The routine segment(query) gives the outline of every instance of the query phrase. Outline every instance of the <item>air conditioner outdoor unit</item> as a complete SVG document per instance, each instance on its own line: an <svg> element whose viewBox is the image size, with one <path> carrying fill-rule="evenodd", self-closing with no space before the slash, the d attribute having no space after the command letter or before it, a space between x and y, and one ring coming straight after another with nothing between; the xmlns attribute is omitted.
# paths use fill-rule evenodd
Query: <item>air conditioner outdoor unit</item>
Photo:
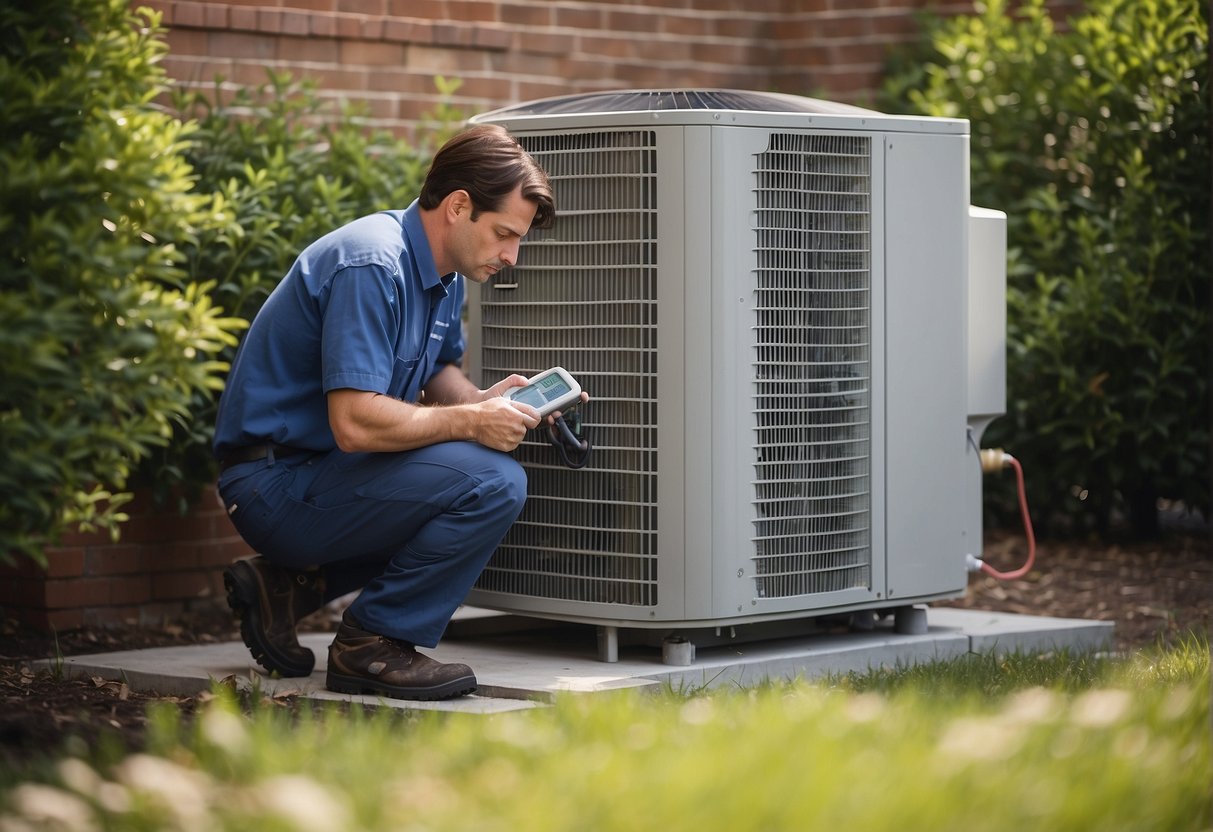
<svg viewBox="0 0 1213 832"><path fill-rule="evenodd" d="M797 96L722 90L639 91L562 96L498 110L472 119L505 126L550 173L556 194L558 223L527 237L517 266L470 290L468 371L485 386L515 371L529 375L557 364L570 370L592 397L583 414L594 448L588 467L570 471L537 430L517 452L529 475L529 502L467 600L476 606L600 626L600 655L612 661L620 632L667 638L840 615L915 612L918 603L964 595L967 553L981 552L981 488L977 447L984 427L1004 410L1005 216L969 206L969 134L964 120L894 116Z"/></svg>

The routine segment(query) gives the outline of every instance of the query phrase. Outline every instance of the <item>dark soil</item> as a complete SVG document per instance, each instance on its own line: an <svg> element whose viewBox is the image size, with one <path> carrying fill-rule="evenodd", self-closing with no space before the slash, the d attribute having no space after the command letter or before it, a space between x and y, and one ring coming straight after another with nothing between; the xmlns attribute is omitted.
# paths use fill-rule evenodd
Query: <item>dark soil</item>
<svg viewBox="0 0 1213 832"><path fill-rule="evenodd" d="M1208 530L1173 531L1160 542L1115 545L1044 541L1039 545L1035 569L1022 580L1002 581L980 574L972 576L968 595L950 606L1115 622L1115 649L1130 651L1174 642L1192 631L1208 637L1213 622L1213 558ZM216 606L158 628L63 632L55 636L23 629L10 622L0 624L0 786L34 761L70 749L94 748L103 738L132 750L142 747L150 702L173 701L186 715L194 712L199 700L132 690L122 683L95 679L66 680L51 672L32 672L27 663L32 660L149 647L239 640L238 628L226 608ZM1008 572L1021 566L1027 548L1021 535L990 534L984 556L993 567ZM320 613L304 622L303 630L331 630L329 618Z"/></svg>

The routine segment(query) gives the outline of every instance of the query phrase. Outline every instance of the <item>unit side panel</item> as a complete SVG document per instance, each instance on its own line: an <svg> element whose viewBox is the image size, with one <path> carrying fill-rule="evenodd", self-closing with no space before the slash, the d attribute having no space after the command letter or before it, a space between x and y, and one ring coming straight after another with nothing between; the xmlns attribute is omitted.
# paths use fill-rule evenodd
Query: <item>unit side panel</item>
<svg viewBox="0 0 1213 832"><path fill-rule="evenodd" d="M722 614L793 616L868 602L876 597L874 556L873 433L873 244L876 208L873 172L880 141L871 135L802 130L768 131L721 128L719 150L747 169L746 190L727 199L746 208L744 253L721 259L734 276L721 275L721 301L742 310L722 318L737 333L739 349L726 345L742 390L737 420L744 445L733 453L739 469L735 515L745 520L729 540L736 560L721 569L733 573L736 594L722 600ZM725 209L736 222L737 208Z"/></svg>
<svg viewBox="0 0 1213 832"><path fill-rule="evenodd" d="M890 598L910 600L963 592L967 576L964 565L966 496L968 137L897 134L886 138L886 408L887 590Z"/></svg>

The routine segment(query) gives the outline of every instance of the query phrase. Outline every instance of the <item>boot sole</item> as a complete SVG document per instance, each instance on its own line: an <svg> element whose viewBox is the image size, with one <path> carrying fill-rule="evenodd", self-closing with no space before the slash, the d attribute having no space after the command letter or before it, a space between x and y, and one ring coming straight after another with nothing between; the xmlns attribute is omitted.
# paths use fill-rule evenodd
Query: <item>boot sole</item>
<svg viewBox="0 0 1213 832"><path fill-rule="evenodd" d="M423 701L434 701L455 698L473 693L477 688L477 682L474 676L463 677L438 685L424 688L387 685L363 678L344 675L328 670L326 688L333 692L356 695L367 694L397 699Z"/></svg>
<svg viewBox="0 0 1213 832"><path fill-rule="evenodd" d="M279 653L265 637L260 608L260 587L256 577L250 574L253 568L238 562L224 571L223 577L227 598L227 603L239 620L242 639L259 665L272 673L277 673L283 677L305 677L311 675L315 667L315 656L311 654L311 661L302 660L296 661Z"/></svg>

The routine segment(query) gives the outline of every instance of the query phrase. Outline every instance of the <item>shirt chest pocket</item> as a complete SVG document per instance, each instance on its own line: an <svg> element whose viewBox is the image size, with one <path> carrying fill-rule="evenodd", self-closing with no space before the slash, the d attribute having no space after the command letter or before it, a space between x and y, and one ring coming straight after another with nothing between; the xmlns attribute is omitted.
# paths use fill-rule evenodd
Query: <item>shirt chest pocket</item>
<svg viewBox="0 0 1213 832"><path fill-rule="evenodd" d="M399 342L396 352L391 394L405 401L416 401L424 384L431 373L446 336L448 325L447 321L439 320L424 328L419 328L404 335Z"/></svg>

